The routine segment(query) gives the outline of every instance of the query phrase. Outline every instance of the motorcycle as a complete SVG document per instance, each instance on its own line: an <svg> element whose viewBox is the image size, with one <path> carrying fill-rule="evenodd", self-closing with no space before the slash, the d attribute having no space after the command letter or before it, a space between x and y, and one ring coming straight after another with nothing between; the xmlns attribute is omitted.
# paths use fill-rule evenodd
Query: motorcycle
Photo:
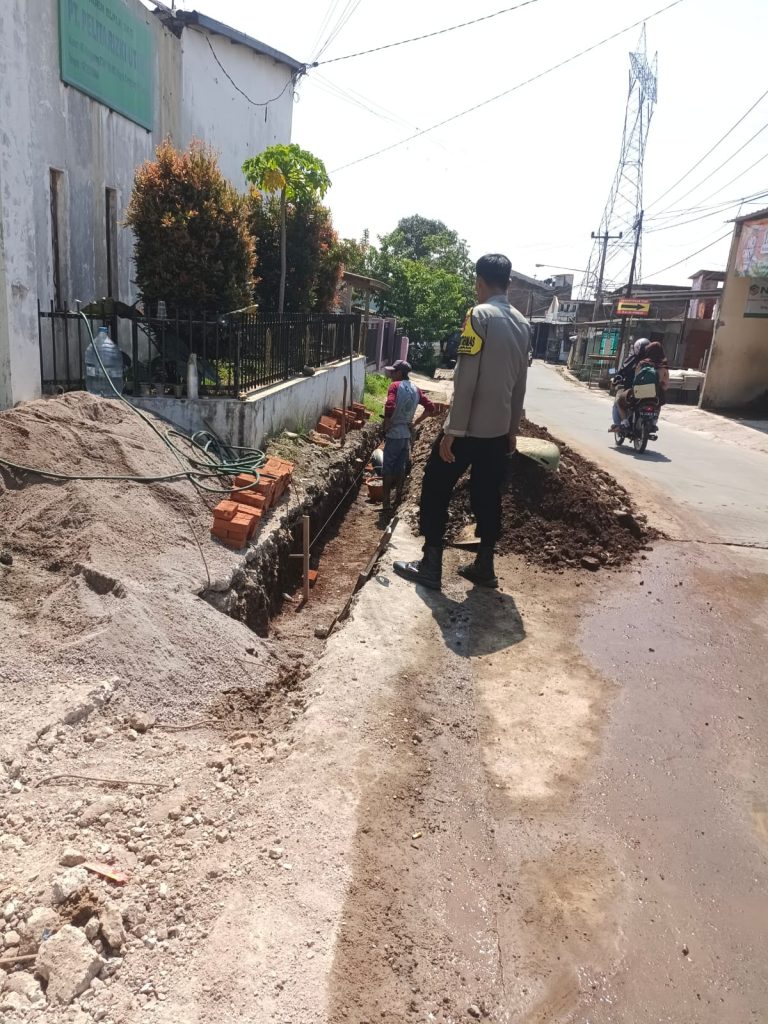
<svg viewBox="0 0 768 1024"><path fill-rule="evenodd" d="M660 403L656 397L646 397L636 396L629 410L628 426L620 425L614 433L616 447L622 446L626 440L632 441L635 451L640 454L645 452L649 440L656 441L658 437L658 420L660 409Z"/></svg>

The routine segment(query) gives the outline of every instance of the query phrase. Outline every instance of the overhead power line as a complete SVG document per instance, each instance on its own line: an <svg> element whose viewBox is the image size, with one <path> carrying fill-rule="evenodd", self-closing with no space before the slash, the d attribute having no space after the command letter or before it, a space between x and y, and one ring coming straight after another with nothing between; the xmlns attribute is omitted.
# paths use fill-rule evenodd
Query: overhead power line
<svg viewBox="0 0 768 1024"><path fill-rule="evenodd" d="M644 281L648 278L653 277L675 268L686 262L696 256L706 251L725 239L729 238L732 234L732 229L717 239L680 260L668 266L650 274L644 276Z"/></svg>
<svg viewBox="0 0 768 1024"><path fill-rule="evenodd" d="M728 203L721 204L714 208L709 208L710 212L701 212L698 216L694 216L684 220L677 220L655 227L647 229L646 233L655 233L662 231L679 228L693 223L720 215L721 216L734 207L740 207L745 203L763 199L768 196L768 192L763 192ZM768 158L767 153L762 159Z"/></svg>
<svg viewBox="0 0 768 1024"><path fill-rule="evenodd" d="M362 0L348 0L339 17L317 54L315 58L316 63L320 58L336 39L359 7Z"/></svg>
<svg viewBox="0 0 768 1024"><path fill-rule="evenodd" d="M654 222L661 220L666 223L696 214L701 214L726 208L748 202L762 197L768 193L762 190L758 192L722 201L706 206L699 204L685 208L679 208L648 219ZM766 153L762 159L768 158Z"/></svg>
<svg viewBox="0 0 768 1024"><path fill-rule="evenodd" d="M494 19L504 14L512 12L540 1L538 0L523 0L523 2L465 22L413 37L382 45L365 50L317 62L314 66L323 65L351 59L379 52L400 46L444 35L460 29Z"/></svg>
<svg viewBox="0 0 768 1024"><path fill-rule="evenodd" d="M745 176L750 171L759 164L768 158L768 153L765 153L755 161L747 168L735 176L722 186L701 200L702 203L706 202L714 196L718 194Z"/></svg>
<svg viewBox="0 0 768 1024"><path fill-rule="evenodd" d="M696 185L691 188L677 199L678 202L686 198L707 182L725 166L730 162L760 135L768 129L768 123L766 123L744 143L711 172ZM674 204L671 205L660 212L663 213L672 208ZM742 176L740 173L737 178Z"/></svg>
<svg viewBox="0 0 768 1024"><path fill-rule="evenodd" d="M334 169L332 174L348 168L390 151L455 121L517 91L565 66L634 29L651 19L660 15L684 2L684 0L672 0L672 2L592 45L508 89L474 105L435 124L420 130L407 137Z"/></svg>
<svg viewBox="0 0 768 1024"><path fill-rule="evenodd" d="M322 21L319 27L313 44L310 52L314 53L319 50L322 42L325 31L329 28L333 16L339 4L340 0L330 0Z"/></svg>
<svg viewBox="0 0 768 1024"><path fill-rule="evenodd" d="M768 95L767 89L750 107L724 134L717 142L713 144L707 152L700 158L672 185L668 189L647 205L646 209L649 210L656 205L696 170L732 133Z"/></svg>
<svg viewBox="0 0 768 1024"><path fill-rule="evenodd" d="M323 75L319 71L315 71L311 77L311 81L334 98L355 106L378 118L396 125L401 129L418 130L419 126L407 120L376 101L348 87L342 88ZM448 154L448 148L438 139L431 139L433 145Z"/></svg>
<svg viewBox="0 0 768 1024"><path fill-rule="evenodd" d="M210 39L207 34L205 37L209 48L216 62L223 73L237 92L246 99L247 102L253 106L263 108L280 99L291 86L295 86L296 82L302 75L306 73L306 66L301 70L294 72L281 91L275 96L265 101L258 101L254 100L243 91L236 83L222 63L211 43Z"/></svg>

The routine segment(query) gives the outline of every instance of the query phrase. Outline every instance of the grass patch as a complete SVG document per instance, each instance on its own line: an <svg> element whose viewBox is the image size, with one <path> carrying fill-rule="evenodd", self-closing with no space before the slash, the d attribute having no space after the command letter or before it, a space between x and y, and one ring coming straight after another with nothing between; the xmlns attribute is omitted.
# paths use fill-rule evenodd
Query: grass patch
<svg viewBox="0 0 768 1024"><path fill-rule="evenodd" d="M388 389L391 383L389 378L381 374L365 374L364 405L372 414L372 420L376 422L383 420L385 402Z"/></svg>

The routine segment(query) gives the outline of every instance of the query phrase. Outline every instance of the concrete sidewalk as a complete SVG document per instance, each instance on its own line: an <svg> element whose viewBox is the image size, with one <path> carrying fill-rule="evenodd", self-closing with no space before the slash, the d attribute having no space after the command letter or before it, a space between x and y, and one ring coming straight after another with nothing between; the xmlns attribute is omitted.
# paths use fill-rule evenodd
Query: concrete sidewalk
<svg viewBox="0 0 768 1024"><path fill-rule="evenodd" d="M724 441L752 450L768 454L768 421L741 421L720 415L692 406L669 404L664 406L663 413L664 419L685 429L701 433L713 440ZM567 368L537 361L537 365L541 366L559 375L566 381L593 394L603 398L608 402L612 401L607 392L596 388L588 388L587 384L578 380Z"/></svg>

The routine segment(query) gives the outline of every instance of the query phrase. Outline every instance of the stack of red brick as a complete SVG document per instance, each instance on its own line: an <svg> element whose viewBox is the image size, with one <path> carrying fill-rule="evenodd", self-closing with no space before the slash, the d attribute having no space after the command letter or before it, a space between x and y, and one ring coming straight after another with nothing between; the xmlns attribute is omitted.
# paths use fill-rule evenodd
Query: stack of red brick
<svg viewBox="0 0 768 1024"><path fill-rule="evenodd" d="M333 408L328 416L321 416L316 429L318 433L326 435L334 439L339 439L342 435L342 426L346 419L346 431L361 429L372 414L360 403L354 403L347 409Z"/></svg>
<svg viewBox="0 0 768 1024"><path fill-rule="evenodd" d="M258 471L258 476L250 474L240 474L235 478L234 487L229 499L221 501L214 509L214 522L210 535L230 547L240 550L253 538L266 511L276 503L291 483L293 464L285 460L272 457Z"/></svg>

